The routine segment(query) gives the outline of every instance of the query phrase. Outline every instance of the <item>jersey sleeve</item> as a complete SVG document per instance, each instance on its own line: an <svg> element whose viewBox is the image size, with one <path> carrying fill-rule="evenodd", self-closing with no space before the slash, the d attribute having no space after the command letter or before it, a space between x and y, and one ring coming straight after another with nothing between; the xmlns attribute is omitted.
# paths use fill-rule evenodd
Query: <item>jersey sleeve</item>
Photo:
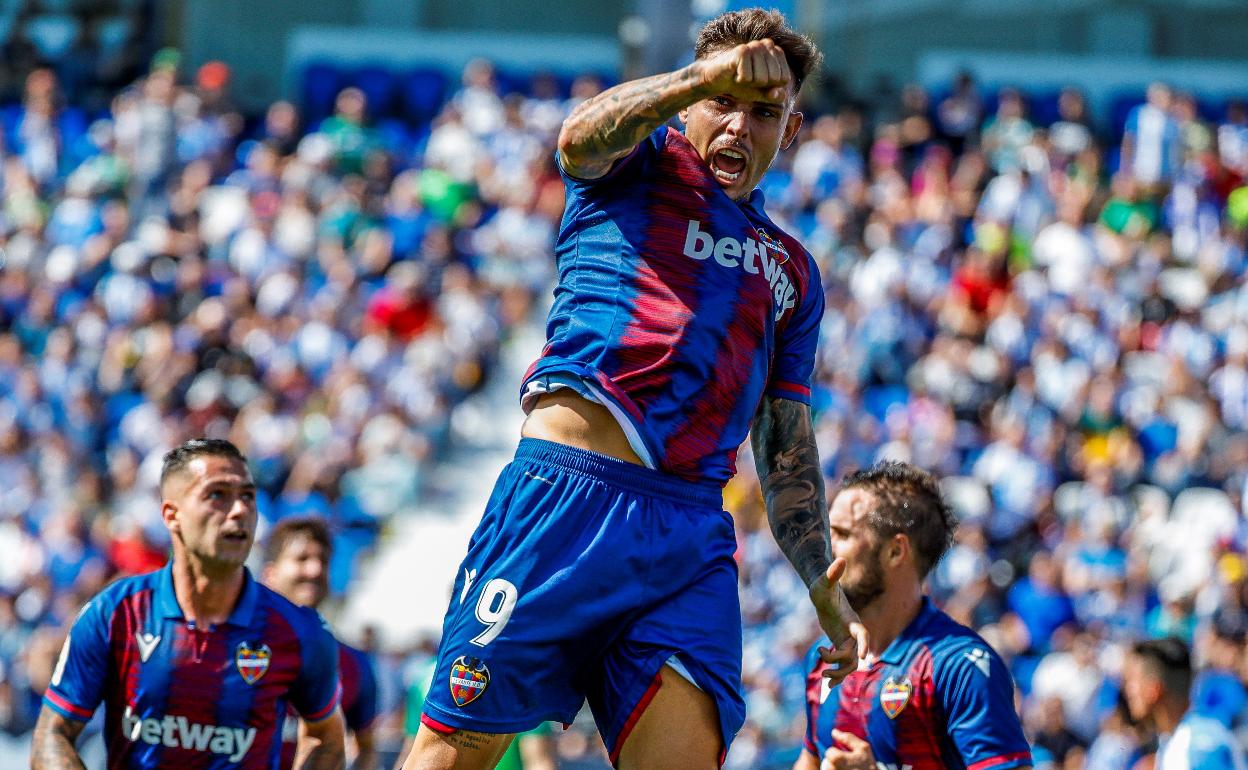
<svg viewBox="0 0 1248 770"><path fill-rule="evenodd" d="M349 654L353 661L358 679L358 687L356 696L344 711L347 726L352 730L364 730L371 726L377 715L377 704L378 698L377 683L372 663L368 656L361 652L352 650Z"/></svg>
<svg viewBox="0 0 1248 770"><path fill-rule="evenodd" d="M79 721L88 721L103 698L103 689L109 670L109 615L103 599L97 597L83 607L74 623L65 641L43 700L44 704L64 717Z"/></svg>
<svg viewBox="0 0 1248 770"><path fill-rule="evenodd" d="M818 688L820 684L817 680L819 676L818 667L816 663L818 653L816 647L812 646L805 658L803 668L806 673L804 684L804 706L806 722L803 744L805 750L818 757L819 755L816 743L816 733L818 700L811 697L812 688Z"/></svg>
<svg viewBox="0 0 1248 770"><path fill-rule="evenodd" d="M1012 679L1003 661L985 642L974 644L959 644L946 654L935 672L936 687L947 718L947 731L968 770L1006 770L1032 765L1031 753L1014 705L1014 687Z"/></svg>
<svg viewBox="0 0 1248 770"><path fill-rule="evenodd" d="M666 141L668 126L663 124L639 143L629 154L615 162L605 175L594 179L584 179L573 176L564 169L561 157L556 150L556 164L568 190L574 194L587 191L605 182L612 181L618 182L636 176L644 171L658 154Z"/></svg>
<svg viewBox="0 0 1248 770"><path fill-rule="evenodd" d="M806 289L797 306L793 309L794 315L778 336L777 348L767 389L767 395L796 401L809 405L819 331L825 304L824 292L818 268L811 256L806 254L809 272L809 278Z"/></svg>
<svg viewBox="0 0 1248 770"><path fill-rule="evenodd" d="M312 610L306 610L308 619L301 637L304 639L301 668L290 692L290 703L306 721L315 722L328 717L340 703L341 691L338 670L338 644L318 614Z"/></svg>

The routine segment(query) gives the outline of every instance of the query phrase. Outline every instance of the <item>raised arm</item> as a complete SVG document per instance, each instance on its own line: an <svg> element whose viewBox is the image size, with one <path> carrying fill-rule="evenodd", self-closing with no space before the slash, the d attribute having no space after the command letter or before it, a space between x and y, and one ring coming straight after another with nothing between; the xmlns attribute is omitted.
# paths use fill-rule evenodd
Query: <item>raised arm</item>
<svg viewBox="0 0 1248 770"><path fill-rule="evenodd" d="M865 630L837 582L844 569L844 561L832 561L828 527L826 497L809 406L793 400L764 396L752 427L752 445L770 525L777 543L807 586L822 627L836 647L835 653L823 655L825 661L839 665L827 675L837 683L854 670L859 652L865 652Z"/></svg>
<svg viewBox="0 0 1248 770"><path fill-rule="evenodd" d="M65 718L45 705L40 712L34 732L31 749L31 770L85 770L85 766L78 753L75 744L86 723L81 721Z"/></svg>
<svg viewBox="0 0 1248 770"><path fill-rule="evenodd" d="M613 163L629 154L644 138L687 106L707 97L723 93L739 94L769 92L778 88L781 94L791 76L783 51L770 40L761 40L737 46L675 71L626 82L609 89L578 105L564 122L558 140L560 162L567 173L580 179L595 179L607 174Z"/></svg>

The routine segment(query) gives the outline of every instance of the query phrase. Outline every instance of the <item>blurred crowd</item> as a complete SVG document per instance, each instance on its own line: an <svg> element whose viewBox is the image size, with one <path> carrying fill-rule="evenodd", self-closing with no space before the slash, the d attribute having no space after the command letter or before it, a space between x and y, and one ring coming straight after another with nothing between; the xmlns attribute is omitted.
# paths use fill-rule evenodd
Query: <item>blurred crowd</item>
<svg viewBox="0 0 1248 770"><path fill-rule="evenodd" d="M349 593L360 557L385 539L386 523L438 491L426 472L453 438L458 405L494 377L500 347L521 326L541 322L564 193L551 153L562 117L602 84L583 76L566 93L540 77L524 93L504 93L490 64L473 61L430 124L383 132L363 90L341 90L329 118L307 125L297 104L277 102L263 116L243 116L230 100L230 69L216 61L187 73L174 52L161 52L149 70L74 131L59 72L35 68L4 128L0 170L0 740L30 731L68 620L111 576L159 567L168 548L155 490L162 452L192 435L229 437L253 460L264 527L289 514L323 515L337 533L331 588ZM820 263L828 296L813 404L828 480L883 458L905 459L941 474L962 523L953 550L933 575L931 590L945 609L982 633L1011 662L1038 767L1119 770L1152 739L1122 718L1116 683L1125 644L1140 637L1178 635L1192 644L1202 668L1196 704L1237 729L1248 716L1248 531L1240 516L1248 465L1248 294L1241 291L1248 212L1248 110L1233 102L1212 120L1193 97L1156 84L1119 126L1093 114L1078 90L1063 91L1050 116L1033 119L1027 94L960 79L939 94L908 86L894 103L810 104L803 133L764 181L770 214L805 243ZM727 761L732 768L788 767L802 742L803 654L816 633L805 592L770 537L747 450L724 498L739 527L749 720ZM422 687L431 647L378 651L383 746L400 741L406 687ZM580 724L556 737L568 767L599 750Z"/></svg>

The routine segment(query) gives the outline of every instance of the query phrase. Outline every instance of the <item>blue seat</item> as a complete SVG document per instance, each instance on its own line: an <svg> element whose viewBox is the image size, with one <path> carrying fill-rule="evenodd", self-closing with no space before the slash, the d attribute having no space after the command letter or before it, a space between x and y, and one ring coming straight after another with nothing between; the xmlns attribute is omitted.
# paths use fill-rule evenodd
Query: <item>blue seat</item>
<svg viewBox="0 0 1248 770"><path fill-rule="evenodd" d="M447 84L447 75L439 69L421 68L410 72L402 78L400 89L402 115L415 126L427 126L441 109L445 96Z"/></svg>
<svg viewBox="0 0 1248 770"><path fill-rule="evenodd" d="M359 88L365 95L367 102L367 111L369 116L375 119L380 119L391 115L395 100L396 77L390 69L380 65L364 66L352 72L347 81L347 85Z"/></svg>
<svg viewBox="0 0 1248 770"><path fill-rule="evenodd" d="M332 113L337 95L344 85L344 75L338 65L328 62L315 62L309 64L304 68L302 76L301 101L306 120L309 125L315 124Z"/></svg>

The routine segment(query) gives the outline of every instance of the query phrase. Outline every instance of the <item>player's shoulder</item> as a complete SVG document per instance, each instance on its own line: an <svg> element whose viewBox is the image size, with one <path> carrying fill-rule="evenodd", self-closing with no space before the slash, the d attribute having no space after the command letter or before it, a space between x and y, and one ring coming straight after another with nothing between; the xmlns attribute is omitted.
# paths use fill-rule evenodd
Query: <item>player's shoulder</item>
<svg viewBox="0 0 1248 770"><path fill-rule="evenodd" d="M81 612L85 614L89 611L103 618L111 617L119 605L131 598L144 593L154 593L166 571L162 570L119 578L108 585L84 605Z"/></svg>
<svg viewBox="0 0 1248 770"><path fill-rule="evenodd" d="M803 670L808 677L817 672L822 662L822 658L819 652L821 646L825 647L829 645L828 639L821 637L815 640L810 646L805 654L803 661Z"/></svg>
<svg viewBox="0 0 1248 770"><path fill-rule="evenodd" d="M314 609L297 605L276 591L258 582L255 585L258 591L258 605L268 611L276 614L289 624L293 632L302 639L311 639L323 634L332 640L332 633L318 612Z"/></svg>
<svg viewBox="0 0 1248 770"><path fill-rule="evenodd" d="M987 675L989 666L1000 658L993 648L974 630L958 622L939 609L932 608L930 616L922 628L920 641L930 650L935 670L954 668L974 667Z"/></svg>
<svg viewBox="0 0 1248 770"><path fill-rule="evenodd" d="M368 654L362 650L334 637L338 647L340 663L340 667L347 665L353 665L362 670L371 668L371 660Z"/></svg>

